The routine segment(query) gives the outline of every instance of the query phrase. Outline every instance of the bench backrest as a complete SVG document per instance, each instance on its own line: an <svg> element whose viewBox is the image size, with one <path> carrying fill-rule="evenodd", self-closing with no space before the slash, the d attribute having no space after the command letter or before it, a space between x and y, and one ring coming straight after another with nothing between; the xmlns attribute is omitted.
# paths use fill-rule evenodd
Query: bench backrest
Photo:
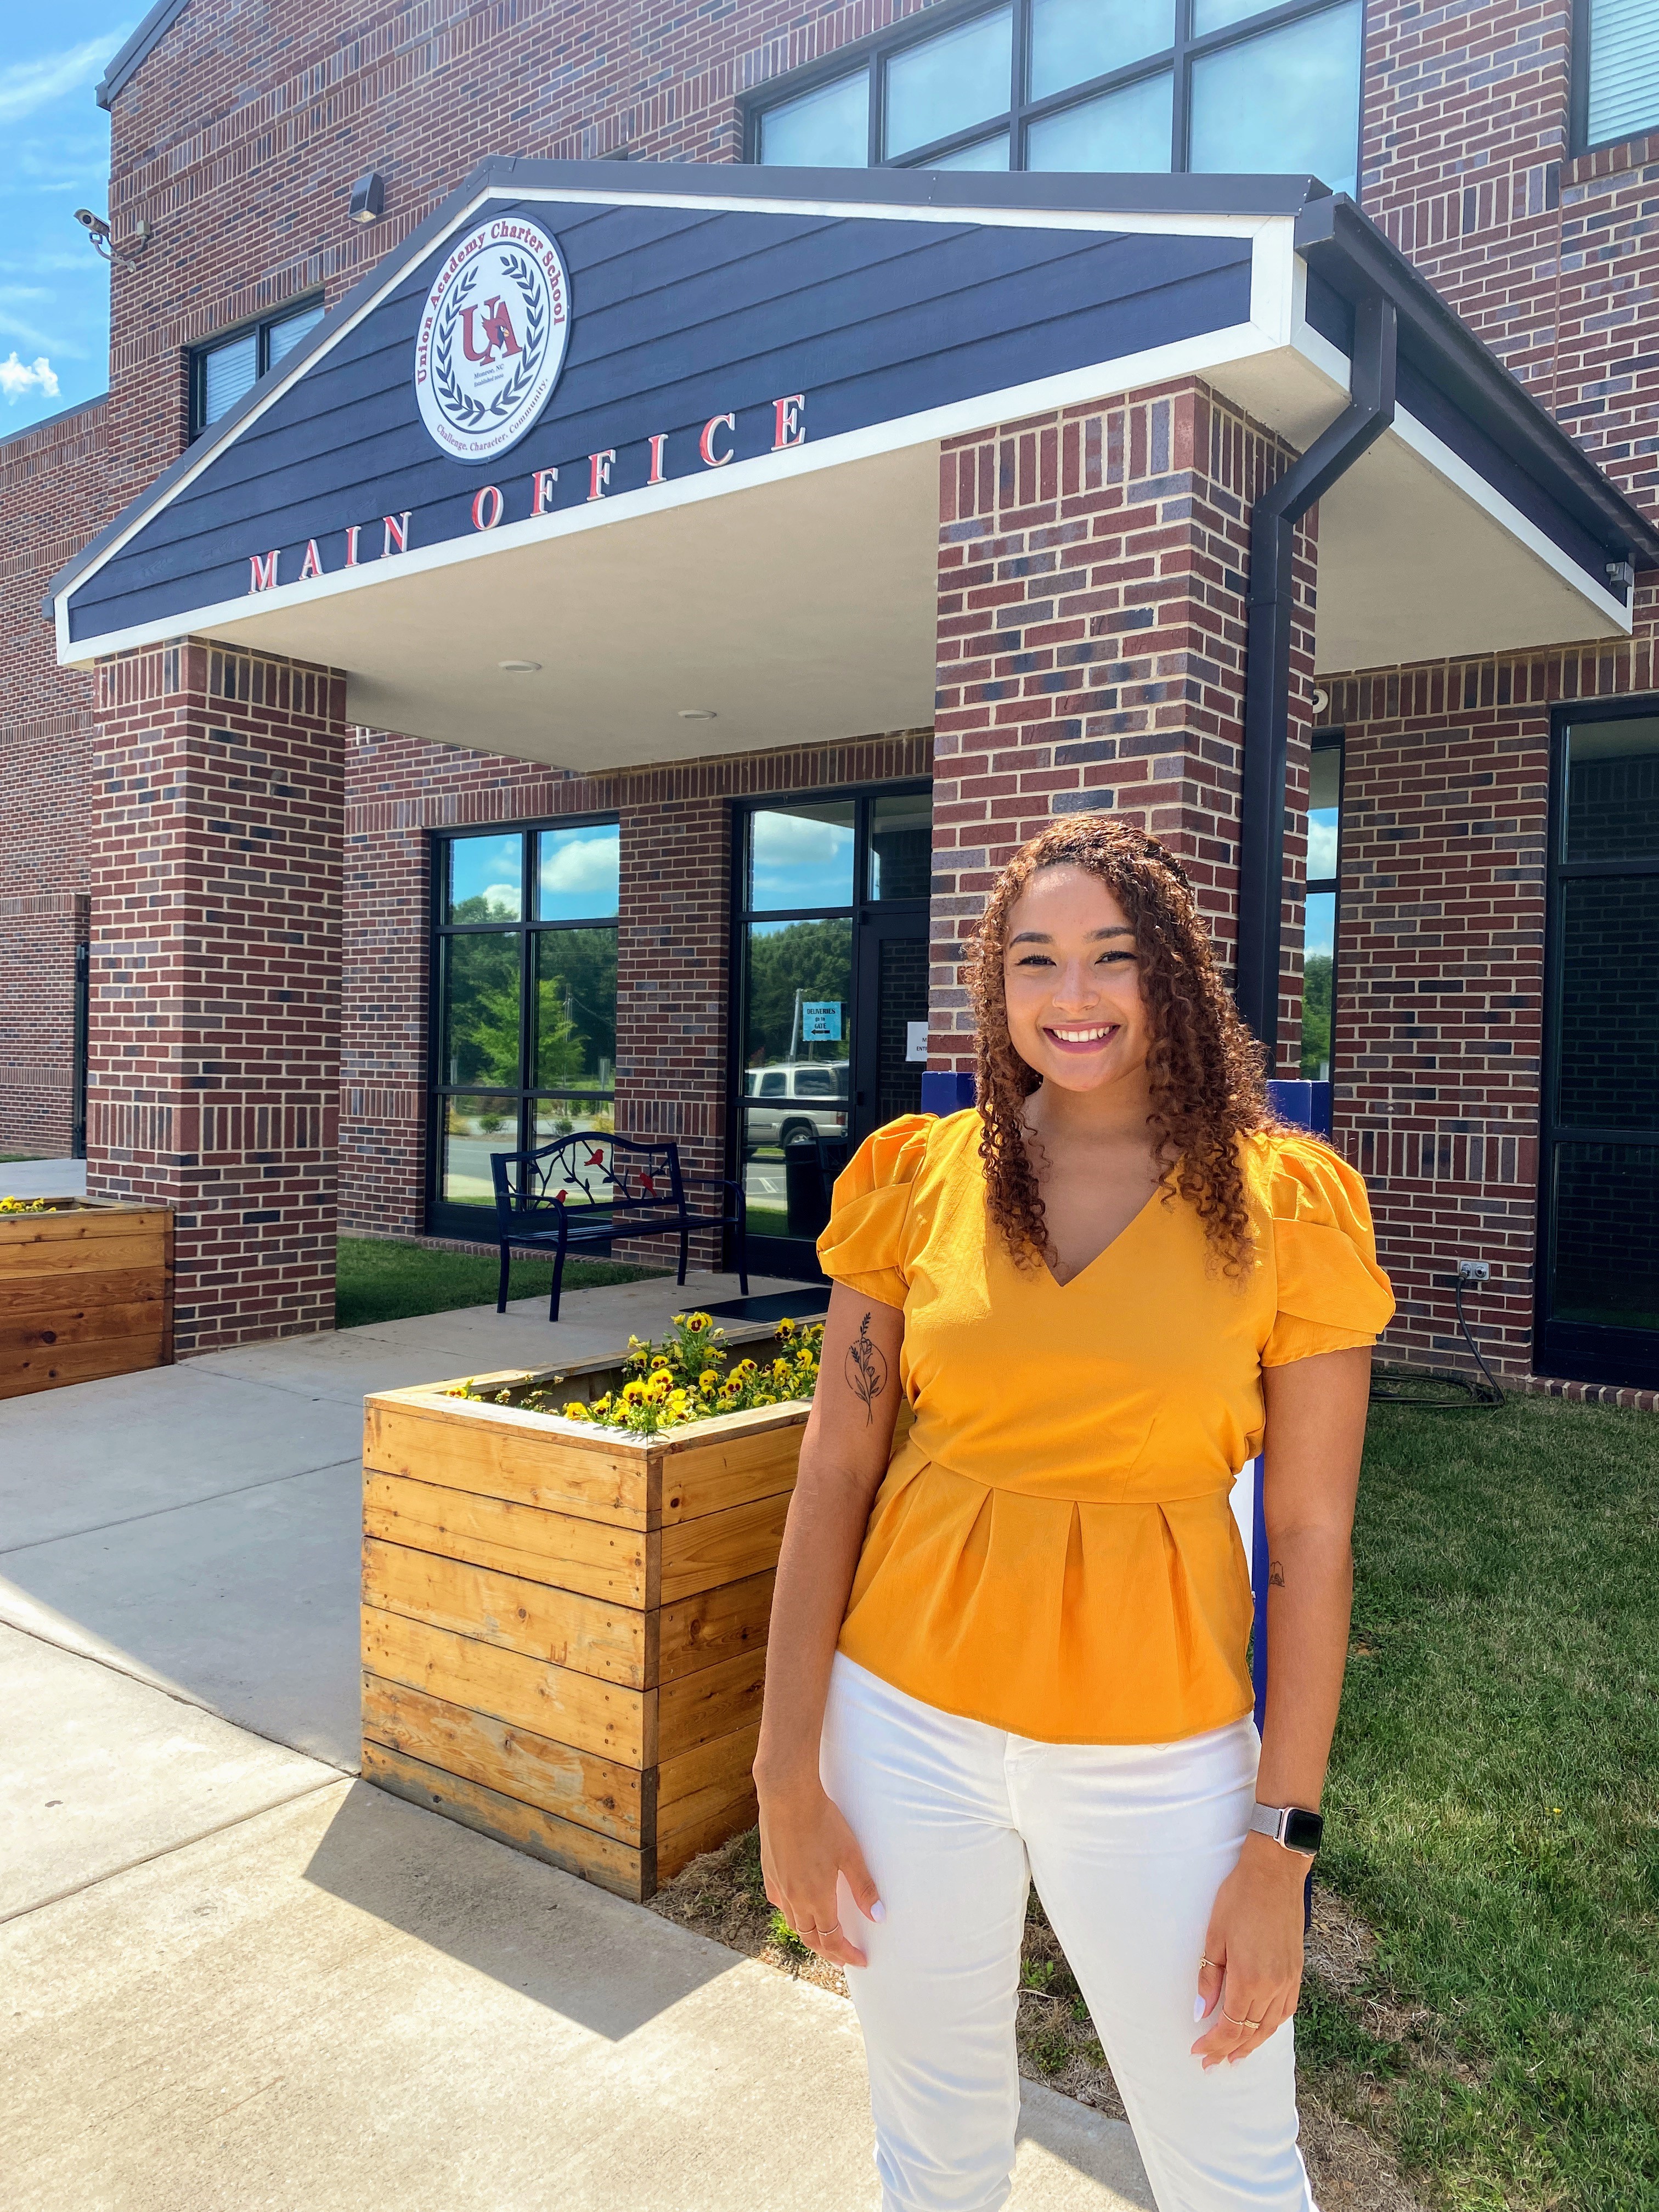
<svg viewBox="0 0 1659 2212"><path fill-rule="evenodd" d="M526 1218L551 1216L557 1208L616 1212L682 1210L684 1191L677 1143L646 1144L597 1131L574 1133L532 1152L492 1155L491 1164L498 1217L521 1224Z"/></svg>

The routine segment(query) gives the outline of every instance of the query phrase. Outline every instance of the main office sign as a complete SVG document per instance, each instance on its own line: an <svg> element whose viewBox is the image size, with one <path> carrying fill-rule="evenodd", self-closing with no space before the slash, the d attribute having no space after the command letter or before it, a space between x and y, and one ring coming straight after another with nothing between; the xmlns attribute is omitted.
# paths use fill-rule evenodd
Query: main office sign
<svg viewBox="0 0 1659 2212"><path fill-rule="evenodd" d="M556 242L538 224L515 216L482 222L456 244L435 276L422 314L415 345L414 384L422 421L437 446L463 463L487 463L510 449L533 427L555 388L565 357L570 323L568 280Z"/></svg>

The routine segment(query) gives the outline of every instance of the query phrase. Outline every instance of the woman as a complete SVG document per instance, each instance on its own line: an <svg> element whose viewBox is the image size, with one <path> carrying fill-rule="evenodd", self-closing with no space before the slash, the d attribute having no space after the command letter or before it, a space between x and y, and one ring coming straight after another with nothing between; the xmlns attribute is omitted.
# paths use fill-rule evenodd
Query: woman
<svg viewBox="0 0 1659 2212"><path fill-rule="evenodd" d="M1013 2024L1028 1882L1033 1879L1102 2036L1162 2212L1310 2205L1297 2136L1291 2031L1302 1966L1303 1899L1346 1649L1352 1584L1349 1543L1375 1334L1393 1312L1360 1179L1323 1146L1272 1123L1255 1045L1229 1003L1183 872L1155 840L1099 815L1057 822L1016 855L994 887L975 953L979 1107L942 1119L910 1115L874 1133L841 1176L819 1255L834 1282L817 1394L779 1565L757 1780L767 1893L805 1942L845 1967L866 2042L884 2212L990 2212L1007 2197L1018 2108ZM1249 1583L1229 1492L1265 1435L1272 1668L1263 1738L1251 1719Z"/></svg>

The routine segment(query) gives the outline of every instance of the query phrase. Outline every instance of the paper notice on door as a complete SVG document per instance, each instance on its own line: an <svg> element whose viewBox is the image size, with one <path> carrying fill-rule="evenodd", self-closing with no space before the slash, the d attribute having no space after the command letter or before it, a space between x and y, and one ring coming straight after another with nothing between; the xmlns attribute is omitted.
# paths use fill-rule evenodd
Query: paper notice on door
<svg viewBox="0 0 1659 2212"><path fill-rule="evenodd" d="M842 1036L842 1003L838 1001L822 1001L803 1000L801 1006L801 1033L803 1042L840 1042Z"/></svg>
<svg viewBox="0 0 1659 2212"><path fill-rule="evenodd" d="M906 1025L907 1042L905 1056L907 1063L926 1063L927 1056L929 1026L927 1020L908 1021Z"/></svg>

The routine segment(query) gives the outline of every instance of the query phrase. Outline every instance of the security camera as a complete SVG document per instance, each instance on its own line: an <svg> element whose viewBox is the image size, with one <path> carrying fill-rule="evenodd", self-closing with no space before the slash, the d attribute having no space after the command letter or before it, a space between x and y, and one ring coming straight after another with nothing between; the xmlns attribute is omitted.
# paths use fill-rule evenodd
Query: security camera
<svg viewBox="0 0 1659 2212"><path fill-rule="evenodd" d="M75 219L83 226L94 240L108 240L111 237L110 228L106 222L88 209L82 208L75 210Z"/></svg>
<svg viewBox="0 0 1659 2212"><path fill-rule="evenodd" d="M94 249L105 259L128 266L140 260L152 241L153 234L148 218L140 217L134 227L131 243L125 247L115 245L108 222L85 208L76 210L74 217L85 228Z"/></svg>

